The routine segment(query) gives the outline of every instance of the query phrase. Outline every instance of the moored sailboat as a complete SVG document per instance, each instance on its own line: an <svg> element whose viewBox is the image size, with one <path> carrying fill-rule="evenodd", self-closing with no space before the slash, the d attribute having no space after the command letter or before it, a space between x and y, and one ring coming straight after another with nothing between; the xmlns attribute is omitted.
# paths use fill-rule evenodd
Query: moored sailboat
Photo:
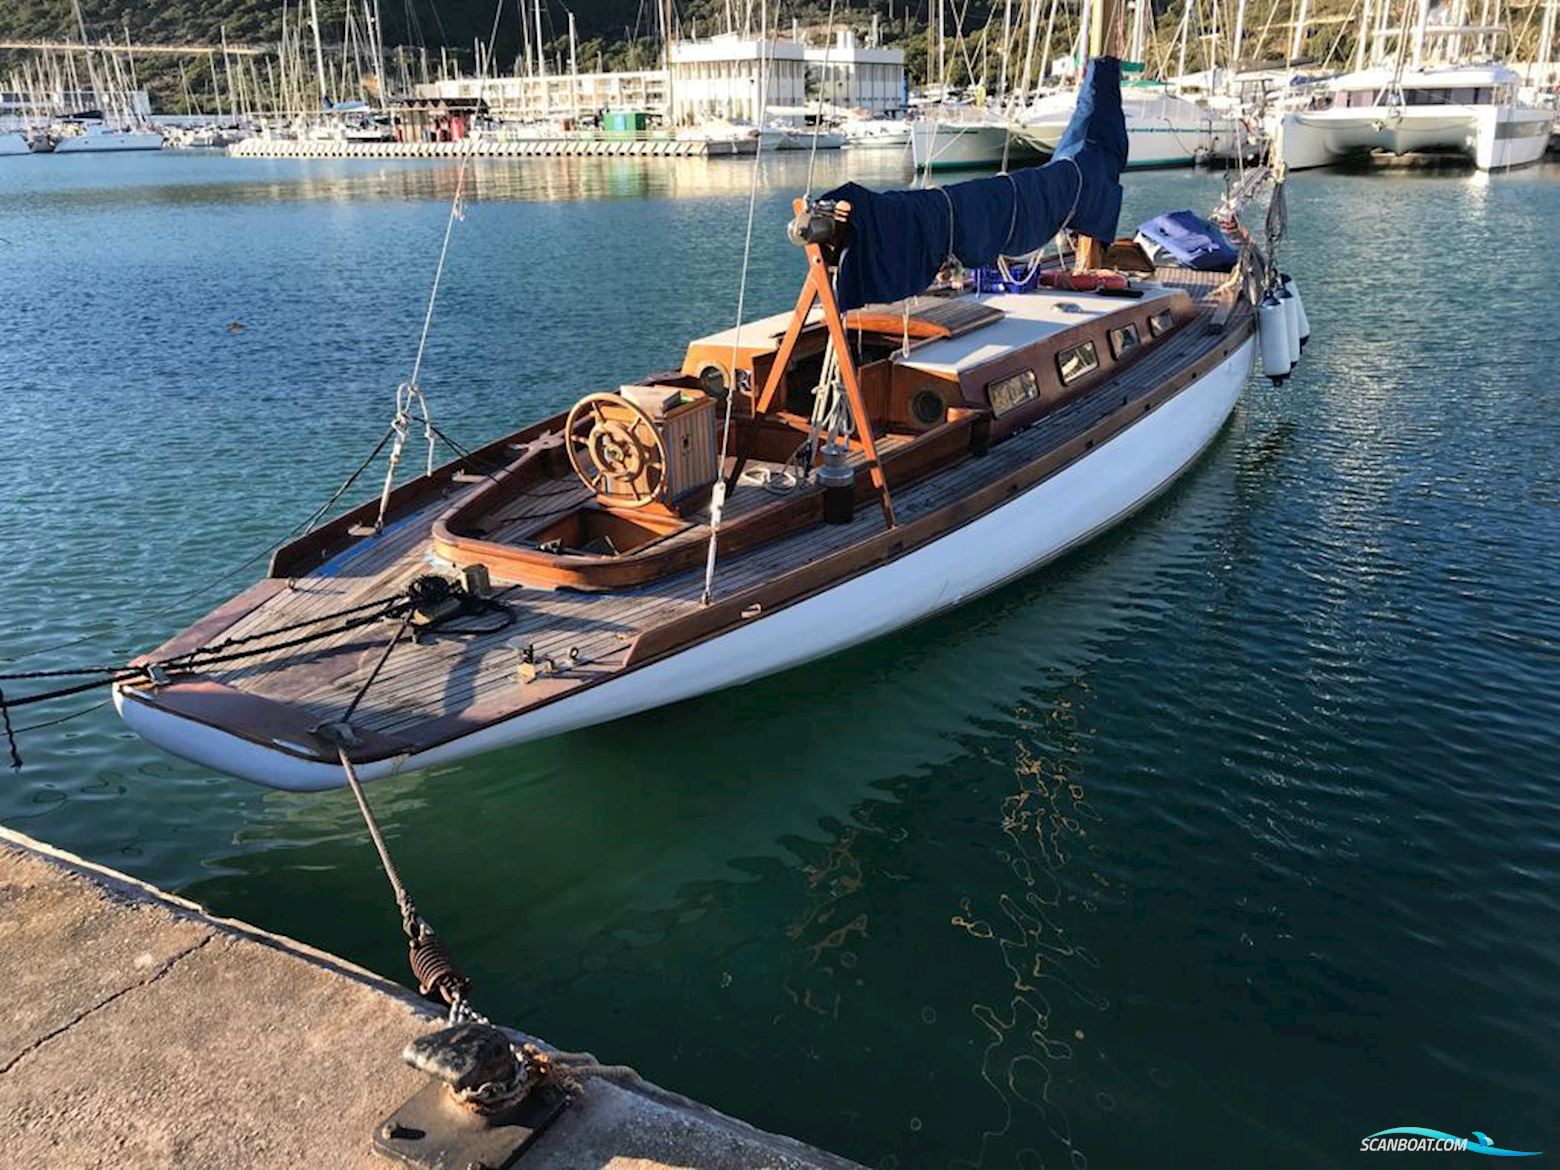
<svg viewBox="0 0 1560 1170"><path fill-rule="evenodd" d="M417 769L683 700L831 654L966 602L1046 563L1140 509L1189 467L1223 427L1251 372L1259 328L1254 298L1279 278L1248 236L1239 263L1225 271L1151 263L1136 244L1115 240L1127 146L1115 59L1094 60L1073 123L1049 165L935 190L876 193L850 183L798 207L789 233L806 254L807 274L795 310L692 341L680 369L582 400L395 488L279 549L266 578L136 663L115 684L115 703L132 730L175 753L276 788L317 789L344 784L344 764L366 779ZM1064 226L1083 233L1076 267L1040 263L1040 253ZM398 420L398 456L417 394L409 387Z"/></svg>

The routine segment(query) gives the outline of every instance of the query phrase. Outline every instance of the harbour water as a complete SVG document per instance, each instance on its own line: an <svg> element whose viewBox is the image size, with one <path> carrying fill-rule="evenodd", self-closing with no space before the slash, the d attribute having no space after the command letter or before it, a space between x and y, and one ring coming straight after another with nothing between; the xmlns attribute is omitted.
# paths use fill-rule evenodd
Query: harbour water
<svg viewBox="0 0 1560 1170"><path fill-rule="evenodd" d="M1255 381L1231 425L1198 468L1141 517L1040 575L954 614L825 663L672 709L372 788L404 875L471 974L488 1013L614 1061L759 1124L883 1167L1335 1166L1353 1159L1364 1136L1394 1125L1486 1133L1507 1149L1560 1148L1553 1082L1560 1045L1560 797L1560 493L1553 316L1560 167L1505 176L1305 173L1292 180L1290 267L1305 293L1314 339L1288 387ZM108 661L152 645L260 572L256 563L201 599L182 595L262 549L320 504L385 430L395 384L407 376L456 172L453 165L148 157L7 160L0 168L0 659L81 640L0 669ZM478 165L439 305L423 382L440 427L469 443L679 358L684 341L732 322L752 162L560 159ZM27 769L0 782L0 821L234 914L399 977L404 954L382 877L348 795L280 796L172 759L129 736L107 709L20 736ZM802 155L763 160L748 305L755 314L789 306L802 268L781 227L808 173ZM1188 172L1128 175L1126 224L1164 208L1212 205L1221 180ZM890 160L820 156L814 190L849 176L885 186L905 178ZM89 706L91 698L16 713L23 726Z"/></svg>

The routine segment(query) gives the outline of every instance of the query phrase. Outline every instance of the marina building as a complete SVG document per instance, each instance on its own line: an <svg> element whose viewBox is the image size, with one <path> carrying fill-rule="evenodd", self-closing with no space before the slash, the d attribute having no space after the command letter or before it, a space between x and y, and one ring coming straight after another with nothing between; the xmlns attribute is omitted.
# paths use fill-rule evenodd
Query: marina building
<svg viewBox="0 0 1560 1170"><path fill-rule="evenodd" d="M812 100L843 110L862 109L878 115L904 107L906 98L904 58L900 50L863 46L851 30L840 30L832 43L810 47L800 38L760 40L730 34L672 44L669 69L434 81L413 87L413 98L423 101L482 102L494 119L511 124L532 124L562 120L584 124L604 111L643 111L655 122L687 126L716 118L757 124L768 119L758 107L761 71L764 77L764 103L768 110L800 111Z"/></svg>
<svg viewBox="0 0 1560 1170"><path fill-rule="evenodd" d="M494 118L507 123L531 124L564 119L585 122L604 110L639 110L663 119L667 111L667 74L663 69L627 72L607 72L437 81L414 86L415 99L472 102L480 98Z"/></svg>
<svg viewBox="0 0 1560 1170"><path fill-rule="evenodd" d="M804 52L810 95L841 109L860 109L880 116L906 107L907 95L904 55L901 50L861 46L852 30L838 30L834 43L825 47L807 47Z"/></svg>

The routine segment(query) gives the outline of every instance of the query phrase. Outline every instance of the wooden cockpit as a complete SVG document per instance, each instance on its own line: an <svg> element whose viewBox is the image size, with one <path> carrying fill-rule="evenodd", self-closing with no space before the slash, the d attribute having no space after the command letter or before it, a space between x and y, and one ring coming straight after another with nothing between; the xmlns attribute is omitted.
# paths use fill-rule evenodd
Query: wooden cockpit
<svg viewBox="0 0 1560 1170"><path fill-rule="evenodd" d="M681 370L654 375L612 394L590 395L570 413L545 420L513 448L510 462L438 520L433 531L434 554L457 567L482 563L495 581L600 591L629 587L703 563L708 536L710 491L718 475L729 480L719 545L725 555L823 522L821 491L805 474L814 461L804 450L830 332L822 311L811 309L761 319L690 343ZM1196 314L1186 290L1147 285L1128 298L1053 290L997 295L931 295L856 310L843 317L849 353L870 429L850 440L858 503L868 507L880 494L874 470L890 492L983 452L1138 360ZM727 393L735 393L727 458L718 460L721 419Z"/></svg>

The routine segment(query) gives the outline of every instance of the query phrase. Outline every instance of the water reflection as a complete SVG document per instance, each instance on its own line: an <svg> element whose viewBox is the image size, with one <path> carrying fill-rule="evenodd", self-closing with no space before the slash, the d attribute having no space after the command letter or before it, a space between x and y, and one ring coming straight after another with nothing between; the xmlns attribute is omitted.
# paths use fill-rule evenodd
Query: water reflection
<svg viewBox="0 0 1560 1170"><path fill-rule="evenodd" d="M1058 1082L1074 1079L1075 1046L1085 1042L1095 1014L1106 1011L1110 997L1096 988L1100 965L1072 924L1096 909L1096 899L1111 894L1113 882L1088 866L1089 833L1101 820L1086 799L1082 778L1092 732L1085 724L1091 696L1087 675L1079 675L1044 693L1043 707L1015 707L1011 716L1020 734L1012 743L1014 790L1002 800L1000 827L1011 846L996 853L1009 871L1009 886L996 896L964 898L951 924L994 946L1009 977L1006 1000L975 1002L970 1011L989 1033L979 1074L1002 1103L1003 1124L982 1134L979 1156L966 1165L1046 1164L1044 1153L1033 1145L1035 1116L1078 1170L1089 1165L1085 1152L1077 1147Z"/></svg>
<svg viewBox="0 0 1560 1170"><path fill-rule="evenodd" d="M8 205L20 211L45 192L59 208L106 209L153 205L254 204L301 201L346 204L391 204L453 200L459 178L460 164L451 162L240 159L155 155L139 160L105 160L109 165L90 172L61 171L55 161L32 162L0 172L0 209ZM464 193L472 201L571 203L637 199L701 199L748 195L754 180L752 159L636 159L562 157L508 160L476 159L467 165ZM847 176L874 183L899 185L910 177L902 164L870 154L833 152L819 159L814 184L831 185ZM805 154L764 155L758 161L760 189L800 189L808 178Z"/></svg>

